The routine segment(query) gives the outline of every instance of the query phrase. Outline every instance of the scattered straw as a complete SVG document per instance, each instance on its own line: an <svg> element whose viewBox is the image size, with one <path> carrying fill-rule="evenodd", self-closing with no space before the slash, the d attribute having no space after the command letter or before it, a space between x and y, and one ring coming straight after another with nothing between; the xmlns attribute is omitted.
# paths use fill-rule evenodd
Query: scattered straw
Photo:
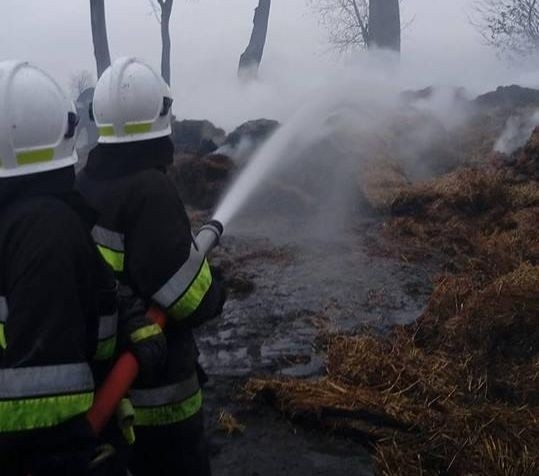
<svg viewBox="0 0 539 476"><path fill-rule="evenodd" d="M372 445L377 473L384 476L435 475L476 475L531 476L539 473L539 285L539 184L533 179L517 179L506 171L465 169L402 192L392 206L397 217L388 226L390 234L445 253L450 271L438 280L427 309L414 325L396 327L386 338L375 335L337 336L329 340L327 374L315 380L275 379L252 379L245 388L249 397L271 402L285 414L297 421L351 437Z"/></svg>

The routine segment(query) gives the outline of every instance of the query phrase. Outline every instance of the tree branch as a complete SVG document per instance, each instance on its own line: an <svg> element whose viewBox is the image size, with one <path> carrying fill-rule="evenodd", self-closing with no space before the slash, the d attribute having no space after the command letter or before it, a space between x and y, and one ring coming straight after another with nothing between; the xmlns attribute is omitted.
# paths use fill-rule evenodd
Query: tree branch
<svg viewBox="0 0 539 476"><path fill-rule="evenodd" d="M367 27L366 27L361 14L358 6L356 0L351 0L358 23L359 27L360 27L361 33L366 44L368 45L368 37L369 39L368 31Z"/></svg>

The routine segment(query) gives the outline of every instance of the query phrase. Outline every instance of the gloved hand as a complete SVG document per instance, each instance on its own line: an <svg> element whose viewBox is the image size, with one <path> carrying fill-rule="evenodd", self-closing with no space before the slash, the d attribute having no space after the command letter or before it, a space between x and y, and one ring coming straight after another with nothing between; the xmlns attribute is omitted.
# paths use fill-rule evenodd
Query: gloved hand
<svg viewBox="0 0 539 476"><path fill-rule="evenodd" d="M33 476L86 476L94 473L90 470L91 464L98 454L98 441L84 416L79 416L60 425L56 428L52 428L46 437L46 441L40 442L38 450L33 454L28 462L28 469Z"/></svg>
<svg viewBox="0 0 539 476"><path fill-rule="evenodd" d="M146 309L141 300L137 298L128 286L120 285L119 292L119 326L118 333L121 350L128 350L133 353L140 366L138 380L150 385L154 379L158 377L166 362L167 347L166 339L162 330L158 325L151 322L146 316Z"/></svg>

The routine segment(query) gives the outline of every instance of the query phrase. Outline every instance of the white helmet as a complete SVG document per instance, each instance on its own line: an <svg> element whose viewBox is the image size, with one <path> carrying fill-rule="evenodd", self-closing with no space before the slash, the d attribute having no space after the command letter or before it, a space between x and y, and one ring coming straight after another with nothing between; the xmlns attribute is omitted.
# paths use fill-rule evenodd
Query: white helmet
<svg viewBox="0 0 539 476"><path fill-rule="evenodd" d="M170 91L164 80L149 66L143 62L134 58L120 58L113 63L103 74L96 85L91 113L99 130L99 143L123 143L146 140L167 136L171 134L171 104Z"/></svg>
<svg viewBox="0 0 539 476"><path fill-rule="evenodd" d="M74 164L78 161L75 149L75 134L78 121L75 106L55 80L42 70L26 62L14 61L0 62L0 178L28 175L63 168Z"/></svg>

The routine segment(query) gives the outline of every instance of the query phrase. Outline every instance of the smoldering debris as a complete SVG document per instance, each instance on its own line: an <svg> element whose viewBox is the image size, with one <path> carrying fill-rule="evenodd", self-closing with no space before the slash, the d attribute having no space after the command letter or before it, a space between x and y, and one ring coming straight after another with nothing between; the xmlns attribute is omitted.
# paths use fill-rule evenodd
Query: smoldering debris
<svg viewBox="0 0 539 476"><path fill-rule="evenodd" d="M478 163L496 154L494 145L504 143L504 150L513 149L529 136L535 110L527 106L521 108L521 97L527 97L535 91L516 87L502 88L470 102L463 88L429 89L400 93L386 83L384 93L373 99L366 93L355 99L347 90L309 105L290 122L280 127L275 121L261 119L243 124L223 139L222 130L212 125L222 145L218 149L214 141L211 153L191 152L188 157L179 151L174 173L180 192L187 197L207 197L202 200L195 199L193 205L212 208L234 184L235 193L249 198L233 200L228 197L227 212L240 208L240 202L245 203L240 215L254 217L271 213L281 216L313 216L315 224L320 216L332 217L332 227L341 228L355 211L369 209L386 212L401 188L415 181L444 174L458 167ZM511 118L519 118L515 133L506 127ZM245 176L241 185L233 182L240 174ZM200 148L200 134L196 133L195 147ZM209 130L205 122L197 123L205 131ZM189 180L180 180L183 174Z"/></svg>
<svg viewBox="0 0 539 476"><path fill-rule="evenodd" d="M248 397L272 404L296 421L357 439L372 446L378 475L484 474L531 475L539 472L539 354L537 346L539 339L539 234L539 185L535 171L539 158L539 132L538 128L525 147L515 153L512 160L477 168L464 168L428 182L410 186L399 194L392 207L393 216L388 223L387 234L397 240L416 243L442 251L446 258L446 272L439 277L427 309L414 325L395 327L389 335L334 336L329 342L326 376L313 380L283 379L253 379L245 386Z"/></svg>

